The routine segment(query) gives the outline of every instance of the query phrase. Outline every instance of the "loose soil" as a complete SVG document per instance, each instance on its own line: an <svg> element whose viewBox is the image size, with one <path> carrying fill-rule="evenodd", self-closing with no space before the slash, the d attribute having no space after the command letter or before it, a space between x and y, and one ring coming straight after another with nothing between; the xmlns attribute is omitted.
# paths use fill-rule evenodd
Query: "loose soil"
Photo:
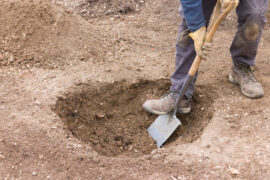
<svg viewBox="0 0 270 180"><path fill-rule="evenodd" d="M92 18L107 16L110 16L120 14L133 14L140 11L142 7L145 2L144 0L104 0L106 1L100 0L84 0L84 2L80 4L77 8L77 12L83 17L87 19Z"/></svg>
<svg viewBox="0 0 270 180"><path fill-rule="evenodd" d="M97 58L101 59L104 54L101 41L95 30L90 25L74 14L62 8L52 5L49 1L45 0L46 1L15 1L11 3L7 1L2 3L0 9L0 22L2 27L0 31L1 36L0 41L1 54L0 67L9 66L28 67L26 68L33 67L56 68L68 64L73 64L77 61L93 61Z"/></svg>
<svg viewBox="0 0 270 180"><path fill-rule="evenodd" d="M131 156L139 156L144 154L148 154L154 149L156 149L156 144L148 134L147 129L157 116L151 115L143 110L142 105L145 100L151 98L157 98L163 95L168 89L170 84L168 80L160 80L156 81L143 81L129 86L122 82L106 85L101 85L94 89L90 84L82 86L79 93L75 93L67 94L66 99L60 98L56 105L55 110L67 125L67 129L71 131L74 136L81 140L90 144L93 149L101 155L110 156L126 155ZM180 118L183 122L183 126L176 131L169 142L176 141L180 135L185 139L185 143L194 141L198 139L203 130L207 125L212 116L210 105L213 101L209 92L205 94L206 90L199 88L200 95L195 94L195 101L193 105L194 112L187 116L182 115ZM215 94L211 93L212 97Z"/></svg>
<svg viewBox="0 0 270 180"><path fill-rule="evenodd" d="M145 112L142 108L143 102L147 99L159 97L170 88L170 76L174 70L175 40L180 22L178 16L179 0L126 1L112 0L101 1L71 0L2 0L0 10L0 105L0 179L136 179L159 180L220 179L269 179L270 173L270 124L269 67L270 47L269 42L270 32L268 22L265 27L254 69L254 73L265 89L265 96L260 99L251 100L244 97L237 86L228 81L228 75L232 64L229 50L237 25L235 12L231 13L221 25L214 39L212 50L207 59L200 66L191 114L178 116L183 123L162 148L156 149L155 144L148 134L147 129L157 116ZM267 15L268 21L270 17L269 11Z"/></svg>

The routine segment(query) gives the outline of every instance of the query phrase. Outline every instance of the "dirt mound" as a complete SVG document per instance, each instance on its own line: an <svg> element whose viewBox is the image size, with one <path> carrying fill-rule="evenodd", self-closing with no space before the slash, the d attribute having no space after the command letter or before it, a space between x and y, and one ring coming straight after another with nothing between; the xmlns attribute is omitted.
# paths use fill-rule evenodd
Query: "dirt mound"
<svg viewBox="0 0 270 180"><path fill-rule="evenodd" d="M125 14L137 12L141 9L145 1L146 0L104 0L85 0L82 4L77 7L78 11L79 15L80 14L87 19L97 17L112 15L119 14Z"/></svg>
<svg viewBox="0 0 270 180"><path fill-rule="evenodd" d="M28 66L52 68L67 64L72 64L79 60L86 61L91 60L91 58L98 58L102 56L103 52L99 38L96 32L90 26L87 22L85 22L78 16L66 11L59 7L53 6L51 2L43 1L37 1L26 0L22 1L2 2L0 9L0 21L1 25L0 34L0 46L2 55L1 56L0 66L5 66L9 65L16 66Z"/></svg>
<svg viewBox="0 0 270 180"><path fill-rule="evenodd" d="M81 92L68 94L66 99L59 98L55 110L64 121L68 128L74 136L81 140L90 144L95 151L102 155L109 156L125 155L132 156L137 156L150 153L156 147L155 143L147 133L147 129L157 116L145 112L142 107L143 102L147 99L160 97L166 90L169 86L170 81L165 80L161 80L154 82L145 81L127 86L123 81L113 84L102 85L98 88L94 88L89 85L81 87ZM178 129L171 138L169 142L173 142L181 135L185 140L179 143L186 143L191 142L199 137L211 118L211 108L209 108L212 102L207 93L204 97L195 96L194 109L194 113L180 117L183 122L184 126ZM205 94L205 89L197 91L203 91L202 94Z"/></svg>

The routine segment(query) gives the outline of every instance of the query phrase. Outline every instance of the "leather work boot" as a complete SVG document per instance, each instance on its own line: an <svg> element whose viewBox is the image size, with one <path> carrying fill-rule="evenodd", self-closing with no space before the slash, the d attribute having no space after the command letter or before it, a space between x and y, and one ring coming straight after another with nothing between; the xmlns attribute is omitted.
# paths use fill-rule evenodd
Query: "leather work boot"
<svg viewBox="0 0 270 180"><path fill-rule="evenodd" d="M175 102L178 94L177 93L173 91L169 91L163 96L159 99L155 100L148 100L143 104L143 108L147 111L153 114L160 115L168 113L172 111L173 111L174 105ZM191 103L192 99L187 99L185 96L180 102L177 112L184 114L186 114L190 112L191 110Z"/></svg>
<svg viewBox="0 0 270 180"><path fill-rule="evenodd" d="M242 64L236 63L235 62L230 75L229 74L229 79L231 82L239 85L242 93L246 96L253 99L262 97L264 95L264 91L261 84L256 80L250 67Z"/></svg>

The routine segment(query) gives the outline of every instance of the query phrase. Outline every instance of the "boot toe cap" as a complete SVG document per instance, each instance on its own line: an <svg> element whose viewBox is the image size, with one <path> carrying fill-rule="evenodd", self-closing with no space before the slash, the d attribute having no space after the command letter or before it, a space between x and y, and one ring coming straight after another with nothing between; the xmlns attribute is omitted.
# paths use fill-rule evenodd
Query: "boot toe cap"
<svg viewBox="0 0 270 180"><path fill-rule="evenodd" d="M150 113L158 115L166 114L166 112L161 111L160 108L158 108L155 102L155 100L147 100L143 105L143 109Z"/></svg>
<svg viewBox="0 0 270 180"><path fill-rule="evenodd" d="M251 85L246 85L241 88L242 93L246 96L253 99L258 98L260 98L264 96L264 91L260 83L256 83Z"/></svg>

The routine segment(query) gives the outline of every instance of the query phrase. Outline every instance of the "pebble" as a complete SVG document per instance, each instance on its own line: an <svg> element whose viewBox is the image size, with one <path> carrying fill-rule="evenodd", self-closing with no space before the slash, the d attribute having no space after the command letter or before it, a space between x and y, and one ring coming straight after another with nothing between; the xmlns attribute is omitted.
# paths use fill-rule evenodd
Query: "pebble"
<svg viewBox="0 0 270 180"><path fill-rule="evenodd" d="M230 168L230 173L233 175L238 175L239 174L239 170L232 168Z"/></svg>
<svg viewBox="0 0 270 180"><path fill-rule="evenodd" d="M98 163L96 164L100 163L100 159L96 158L98 157L93 157L92 161L95 163Z"/></svg>
<svg viewBox="0 0 270 180"><path fill-rule="evenodd" d="M131 11L132 11L132 6L131 5L127 3L123 3L120 7L120 11L121 13L125 13L125 14Z"/></svg>
<svg viewBox="0 0 270 180"><path fill-rule="evenodd" d="M112 119L114 115L113 113L106 113L106 115L108 119Z"/></svg>
<svg viewBox="0 0 270 180"><path fill-rule="evenodd" d="M102 119L106 116L104 114L98 113L96 114L96 118L101 119Z"/></svg>
<svg viewBox="0 0 270 180"><path fill-rule="evenodd" d="M33 176L36 176L37 174L36 170L35 172L34 170L32 173Z"/></svg>
<svg viewBox="0 0 270 180"><path fill-rule="evenodd" d="M33 103L40 106L41 105L41 101L37 100Z"/></svg>
<svg viewBox="0 0 270 180"><path fill-rule="evenodd" d="M10 56L9 61L12 62L14 61L14 57L12 56Z"/></svg>
<svg viewBox="0 0 270 180"><path fill-rule="evenodd" d="M4 156L3 156L0 152L0 159L4 159L6 157Z"/></svg>
<svg viewBox="0 0 270 180"><path fill-rule="evenodd" d="M153 155L157 154L157 149L154 149L151 153L151 155Z"/></svg>

